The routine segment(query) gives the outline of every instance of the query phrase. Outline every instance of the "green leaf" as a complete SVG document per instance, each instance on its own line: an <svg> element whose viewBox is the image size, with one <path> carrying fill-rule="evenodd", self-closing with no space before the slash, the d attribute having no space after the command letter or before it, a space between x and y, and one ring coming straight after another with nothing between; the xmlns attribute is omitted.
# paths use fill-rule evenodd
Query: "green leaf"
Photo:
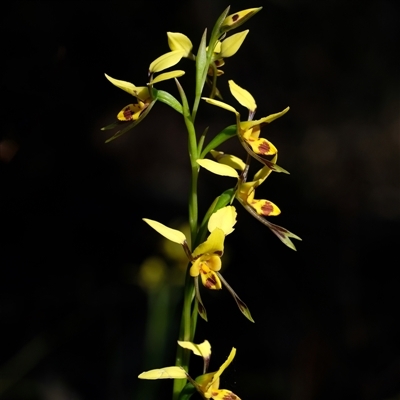
<svg viewBox="0 0 400 400"><path fill-rule="evenodd" d="M197 393L196 392L196 388L195 388L192 383L188 382L182 390L179 396L178 400L187 400L191 398L193 394Z"/></svg>
<svg viewBox="0 0 400 400"><path fill-rule="evenodd" d="M188 103L186 95L183 88L180 84L178 80L178 79L175 78L175 81L180 95L182 100L182 108L183 112L182 113L185 119L190 119L190 112Z"/></svg>
<svg viewBox="0 0 400 400"><path fill-rule="evenodd" d="M232 125L225 128L214 137L205 148L202 152L199 158L203 158L212 150L216 148L221 144L227 140L231 138L237 134L236 125Z"/></svg>
<svg viewBox="0 0 400 400"><path fill-rule="evenodd" d="M167 92L162 90L158 90L155 94L155 98L160 101L166 104L181 114L183 114L183 109L181 104L174 96Z"/></svg>
<svg viewBox="0 0 400 400"><path fill-rule="evenodd" d="M210 44L215 43L215 42L219 37L221 35L220 30L222 24L226 18L230 10L230 6L228 6L219 17L216 22L214 26L212 31L210 40Z"/></svg>
<svg viewBox="0 0 400 400"><path fill-rule="evenodd" d="M196 91L195 96L199 98L201 97L202 91L204 86L205 76L208 68L207 61L206 44L207 30L205 30L202 37L198 50L196 57Z"/></svg>
<svg viewBox="0 0 400 400"><path fill-rule="evenodd" d="M209 129L209 127L206 127L201 136L198 142L198 152L202 153L201 152L204 144L204 141Z"/></svg>

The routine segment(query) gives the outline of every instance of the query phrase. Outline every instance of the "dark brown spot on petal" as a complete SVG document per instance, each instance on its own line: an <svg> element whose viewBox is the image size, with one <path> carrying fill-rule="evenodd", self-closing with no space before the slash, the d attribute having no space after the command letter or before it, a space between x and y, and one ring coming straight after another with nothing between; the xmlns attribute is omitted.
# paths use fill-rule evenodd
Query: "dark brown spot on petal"
<svg viewBox="0 0 400 400"><path fill-rule="evenodd" d="M238 20L239 19L239 15L237 14L236 14L232 16L232 21L234 22Z"/></svg>
<svg viewBox="0 0 400 400"><path fill-rule="evenodd" d="M215 287L217 283L216 279L212 276L210 277L208 277L205 283L205 287L209 289L212 289L210 288Z"/></svg>
<svg viewBox="0 0 400 400"><path fill-rule="evenodd" d="M266 202L261 208L262 211L264 216L269 216L273 210L273 206L270 203Z"/></svg>
<svg viewBox="0 0 400 400"><path fill-rule="evenodd" d="M213 253L221 257L223 254L223 252L221 251L216 251Z"/></svg>
<svg viewBox="0 0 400 400"><path fill-rule="evenodd" d="M265 154L269 152L270 148L270 147L267 141L263 141L263 142L258 148L260 154Z"/></svg>
<svg viewBox="0 0 400 400"><path fill-rule="evenodd" d="M239 398L235 395L236 394L231 393L228 394L223 397L223 400L235 400Z"/></svg>
<svg viewBox="0 0 400 400"><path fill-rule="evenodd" d="M127 109L123 111L124 118L127 120L131 120L132 118L132 111L131 113L130 109Z"/></svg>

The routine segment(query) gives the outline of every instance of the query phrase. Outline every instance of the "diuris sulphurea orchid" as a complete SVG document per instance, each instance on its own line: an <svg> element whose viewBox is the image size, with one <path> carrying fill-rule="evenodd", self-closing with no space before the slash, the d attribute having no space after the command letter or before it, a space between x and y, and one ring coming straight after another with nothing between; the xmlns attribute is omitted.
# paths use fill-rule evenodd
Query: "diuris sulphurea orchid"
<svg viewBox="0 0 400 400"><path fill-rule="evenodd" d="M195 355L203 357L204 365L203 374L194 379L181 367L174 366L151 370L141 373L138 377L141 379L155 380L160 379L186 379L192 384L193 388L199 392L204 399L223 400L240 400L240 398L231 391L226 389L219 389L220 377L225 370L232 362L236 354L236 348L233 347L227 359L217 371L209 373L207 371L211 355L211 348L210 344L207 340L200 344L196 344L188 341L178 341L179 346L192 351Z"/></svg>
<svg viewBox="0 0 400 400"><path fill-rule="evenodd" d="M278 165L265 157L277 154L277 149L271 142L264 138L260 138L261 128L265 125L284 115L289 111L289 106L280 112L266 116L258 120L252 120L254 116L257 106L253 97L249 92L238 85L231 79L229 85L231 93L239 103L248 109L249 113L249 120L245 121L241 121L240 114L235 108L224 102L204 97L202 98L208 103L225 109L236 114L237 128L237 134L240 142L248 153L250 155L257 160L277 172L289 173Z"/></svg>
<svg viewBox="0 0 400 400"><path fill-rule="evenodd" d="M226 236L234 231L233 227L236 223L236 211L234 206L226 206L214 213L210 218L208 224L209 236L204 242L200 244L191 252L187 244L186 236L180 231L168 227L156 221L145 218L143 220L155 230L163 236L168 239L183 246L183 248L191 263L190 270L190 274L194 279L195 291L199 306L199 314L207 321L206 311L201 299L198 281L200 276L203 285L207 288L213 290L218 290L225 286L234 298L240 310L250 321L254 322L247 306L239 297L219 272L222 266L221 258L224 251L224 241Z"/></svg>
<svg viewBox="0 0 400 400"><path fill-rule="evenodd" d="M269 166L265 166L256 173L252 181L246 181L247 176L239 175L236 169L243 172L246 168L246 164L239 158L235 156L216 151L211 151L211 153L217 161L206 159L200 159L196 162L202 167L217 175L235 177L238 181L235 193L235 197L244 207L249 213L265 225L286 245L291 249L296 250L294 245L290 238L301 240L301 238L284 228L268 221L265 217L276 216L281 213L280 209L273 203L268 200L259 200L255 199L255 189L263 183L273 170ZM271 161L276 165L277 157L277 152Z"/></svg>

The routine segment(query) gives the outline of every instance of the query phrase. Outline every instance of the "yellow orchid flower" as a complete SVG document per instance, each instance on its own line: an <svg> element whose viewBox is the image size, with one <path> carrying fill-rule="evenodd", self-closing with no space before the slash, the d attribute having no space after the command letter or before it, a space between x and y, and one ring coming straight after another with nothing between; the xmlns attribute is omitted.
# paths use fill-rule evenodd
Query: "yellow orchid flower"
<svg viewBox="0 0 400 400"><path fill-rule="evenodd" d="M280 209L273 203L268 200L257 200L254 198L255 194L255 189L262 184L272 171L268 166L264 166L254 177L253 181L243 181L236 170L244 171L245 167L245 163L240 159L232 155L228 155L217 151L212 150L211 153L217 162L207 159L197 160L197 163L204 168L218 175L234 177L238 178L238 184L235 196L242 205L251 207L256 211L258 215L269 216L275 216L280 214ZM276 161L276 155L272 161Z"/></svg>
<svg viewBox="0 0 400 400"><path fill-rule="evenodd" d="M199 312L202 317L207 321L206 311L201 299L198 281L200 275L202 283L205 287L212 290L217 290L221 289L223 284L233 296L240 310L250 321L254 322L247 306L238 296L222 276L219 272L222 265L221 258L224 251L224 244L225 236L234 231L233 227L236 223L236 211L234 206L226 206L211 215L208 224L208 229L210 233L206 241L200 244L191 252L187 244L186 236L180 231L168 227L156 221L145 218L142 219L155 230L163 236L168 239L183 246L185 252L192 264L189 273L194 279L194 283Z"/></svg>
<svg viewBox="0 0 400 400"><path fill-rule="evenodd" d="M151 104L152 100L149 92L148 87L137 87L133 84L129 82L124 81L113 78L106 74L105 73L105 77L115 86L125 91L133 96L137 99L137 104L130 104L122 109L117 115L117 119L121 121L134 121L139 119L141 115L147 108Z"/></svg>
<svg viewBox="0 0 400 400"><path fill-rule="evenodd" d="M258 200L254 198L256 188L262 184L274 169L266 165L256 173L252 181L247 182L236 170L243 172L247 166L242 160L235 156L226 154L213 150L210 152L217 161L206 159L198 159L197 163L202 167L217 175L232 177L236 177L238 181L235 193L235 197L244 207L248 212L265 225L285 244L292 249L296 249L290 238L301 240L301 238L287 230L287 229L271 223L263 217L280 215L281 211L275 204L268 200ZM276 165L277 157L277 153L270 162Z"/></svg>
<svg viewBox="0 0 400 400"><path fill-rule="evenodd" d="M126 106L117 114L117 120L123 122L133 122L123 129L120 130L107 140L106 143L120 136L135 126L143 120L150 111L156 101L151 95L151 91L148 86L137 87L133 83L113 78L106 74L105 73L106 78L115 86L125 91L135 97L137 102ZM180 70L176 70L159 74L159 75L154 78L152 72L151 75L150 82L147 84L151 86L162 81L175 78L182 76L185 72ZM173 53L175 58L171 60L171 57L164 58L160 60L160 57L151 64L155 63L155 72L158 72L172 65L170 61L176 61L177 55L180 61L182 51L178 51ZM116 122L101 129L104 130L112 129L116 126L118 126L118 122Z"/></svg>
<svg viewBox="0 0 400 400"><path fill-rule="evenodd" d="M230 364L233 360L236 354L236 348L233 347L227 359L216 372L206 373L211 354L211 346L207 340L198 345L187 341L178 341L178 344L182 347L191 350L196 355L203 357L204 365L203 375L198 376L194 381L187 372L183 368L174 366L151 370L141 373L138 377L141 379L155 380L153 379L187 379L202 396L204 399L223 400L240 400L240 398L231 391L226 389L219 389L220 381L220 377L224 371Z"/></svg>
<svg viewBox="0 0 400 400"><path fill-rule="evenodd" d="M265 125L282 116L289 111L289 107L278 113L272 114L258 120L252 120L257 107L255 100L249 92L238 85L231 79L229 83L230 90L232 94L238 102L249 110L249 121L240 121L240 113L233 107L221 101L203 97L205 101L211 104L225 109L231 112L235 113L237 122L237 131L239 139L246 151L253 157L265 165L277 172L281 172L288 173L288 172L271 161L263 157L277 154L277 148L271 142L264 138L260 138L261 128Z"/></svg>
<svg viewBox="0 0 400 400"><path fill-rule="evenodd" d="M244 30L246 31L239 32L221 41L217 40L214 48L212 57L211 62L214 64L215 68L211 65L208 71L208 75L213 76L216 70L217 76L223 75L223 71L218 69L225 64L224 59L235 55L243 43L249 31L250 30Z"/></svg>

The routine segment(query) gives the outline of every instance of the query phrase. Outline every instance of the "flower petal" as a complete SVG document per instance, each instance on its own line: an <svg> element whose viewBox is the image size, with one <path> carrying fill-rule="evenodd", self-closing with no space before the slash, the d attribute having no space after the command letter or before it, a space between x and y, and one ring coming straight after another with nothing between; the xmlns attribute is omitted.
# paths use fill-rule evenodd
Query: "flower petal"
<svg viewBox="0 0 400 400"><path fill-rule="evenodd" d="M138 377L140 379L154 380L161 379L187 379L187 374L185 371L182 367L174 366L170 366L172 367L167 367L159 369L155 369L141 373Z"/></svg>
<svg viewBox="0 0 400 400"><path fill-rule="evenodd" d="M186 239L185 235L180 231L168 227L159 222L145 218L142 219L155 230L163 236L168 239L174 242L182 245L185 243Z"/></svg>
<svg viewBox="0 0 400 400"><path fill-rule="evenodd" d="M282 116L288 112L290 108L291 107L286 108L280 112L273 114L270 115L259 120L247 121L245 121L240 123L240 128L245 131L256 125L265 124L269 123Z"/></svg>
<svg viewBox="0 0 400 400"><path fill-rule="evenodd" d="M200 276L203 284L207 289L214 290L218 290L222 289L222 285L220 279L216 273L210 269L205 270L207 269L202 268L200 272Z"/></svg>
<svg viewBox="0 0 400 400"><path fill-rule="evenodd" d="M266 165L258 171L254 176L253 181L260 180L263 182L270 174L273 170L273 169ZM278 154L277 152L271 160L271 163L276 164L278 156Z"/></svg>
<svg viewBox="0 0 400 400"><path fill-rule="evenodd" d="M211 233L216 229L219 229L223 231L225 235L232 233L234 229L233 227L236 223L236 218L237 214L234 206L227 206L218 210L217 212L213 213L209 220L208 224L208 228Z"/></svg>
<svg viewBox="0 0 400 400"><path fill-rule="evenodd" d="M238 179L239 176L236 170L230 166L223 164L221 164L215 161L208 159L199 159L195 161L202 167L206 169L215 174L222 176L226 176L233 177Z"/></svg>
<svg viewBox="0 0 400 400"><path fill-rule="evenodd" d="M192 254L193 258L195 259L205 254L216 254L220 256L223 254L225 234L223 230L218 228L215 228L208 237L207 240L196 247Z"/></svg>
<svg viewBox="0 0 400 400"><path fill-rule="evenodd" d="M236 28L241 25L254 15L263 8L261 7L257 7L259 8L253 8L242 10L242 11L231 14L225 18L221 25L220 31L223 32Z"/></svg>
<svg viewBox="0 0 400 400"><path fill-rule="evenodd" d="M152 85L156 83L174 78L182 76L185 74L185 71L181 70L173 70L175 71L171 71L164 73L161 74L156 77L149 82L149 85Z"/></svg>
<svg viewBox="0 0 400 400"><path fill-rule="evenodd" d="M214 400L241 400L238 396L233 393L232 391L224 389L220 390L219 389L215 391L211 391L212 397L210 397Z"/></svg>
<svg viewBox="0 0 400 400"><path fill-rule="evenodd" d="M244 138L247 144L251 146L252 150L257 154L264 155L272 155L276 154L278 150L277 149L271 142L266 139L262 138L255 140L251 138L248 139Z"/></svg>
<svg viewBox="0 0 400 400"><path fill-rule="evenodd" d="M202 99L211 104L225 109L234 113L237 115L239 115L239 113L231 106L221 101L215 100L210 98L202 97Z"/></svg>
<svg viewBox="0 0 400 400"><path fill-rule="evenodd" d="M276 216L280 214L281 212L279 208L273 203L267 200L253 200L248 204L256 210L257 214L265 216Z"/></svg>
<svg viewBox="0 0 400 400"><path fill-rule="evenodd" d="M253 112L256 110L257 106L255 101L252 95L246 90L242 88L238 85L232 80L228 81L231 93L240 104L245 107L249 110Z"/></svg>
<svg viewBox="0 0 400 400"><path fill-rule="evenodd" d="M233 155L227 154L223 152L214 150L209 151L212 155L218 162L219 163L227 165L235 169L242 171L245 169L246 164L239 158Z"/></svg>
<svg viewBox="0 0 400 400"><path fill-rule="evenodd" d="M177 64L185 54L184 50L176 50L169 52L162 55L152 62L149 67L149 74L152 73L159 72L172 66Z"/></svg>
<svg viewBox="0 0 400 400"><path fill-rule="evenodd" d="M135 104L130 104L122 109L117 115L117 119L120 121L134 121L138 119L147 106L143 102L139 101L139 103Z"/></svg>
<svg viewBox="0 0 400 400"><path fill-rule="evenodd" d="M184 52L183 58L184 57L188 57L191 52L193 45L189 38L185 35L181 33L175 32L167 32L168 39L168 43L171 51L179 50L183 50Z"/></svg>
<svg viewBox="0 0 400 400"><path fill-rule="evenodd" d="M196 344L188 341L178 341L178 344L183 348L191 350L195 355L200 356L204 358L210 358L211 354L211 347L210 343L206 340L204 342L200 344Z"/></svg>
<svg viewBox="0 0 400 400"><path fill-rule="evenodd" d="M210 398L206 396L211 394L212 386L215 381L217 381L223 372L230 364L234 358L236 354L236 348L233 347L227 359L221 366L217 372L215 372L211 381L208 385L208 389L205 394L206 398Z"/></svg>
<svg viewBox="0 0 400 400"><path fill-rule="evenodd" d="M234 298L235 301L239 309L246 318L250 321L254 323L255 322L252 317L250 311L248 307L239 297L233 289L218 271L217 273L222 282L226 288Z"/></svg>
<svg viewBox="0 0 400 400"><path fill-rule="evenodd" d="M221 47L221 51L218 56L218 58L225 58L233 56L239 49L243 42L249 31L250 30L246 30L241 32L240 32L233 35L229 37L222 41Z"/></svg>
<svg viewBox="0 0 400 400"><path fill-rule="evenodd" d="M138 98L143 101L144 101L150 97L149 95L148 88L146 87L137 87L133 84L125 81L115 79L105 74L105 77L114 85L121 89Z"/></svg>

